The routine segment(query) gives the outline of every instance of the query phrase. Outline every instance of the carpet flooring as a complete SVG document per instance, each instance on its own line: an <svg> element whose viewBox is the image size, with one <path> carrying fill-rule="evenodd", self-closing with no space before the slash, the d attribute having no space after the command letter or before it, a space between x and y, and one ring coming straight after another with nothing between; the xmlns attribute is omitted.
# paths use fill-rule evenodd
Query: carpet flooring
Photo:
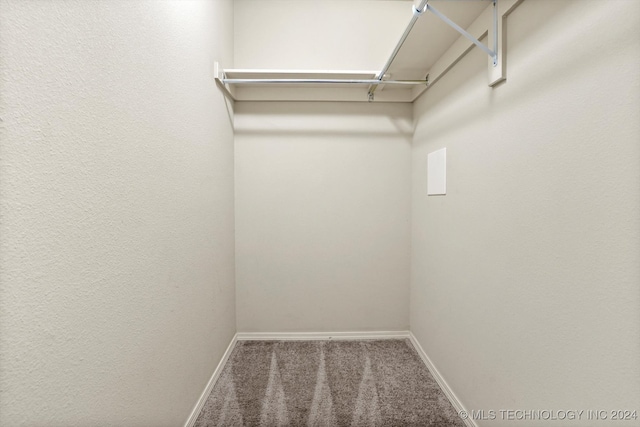
<svg viewBox="0 0 640 427"><path fill-rule="evenodd" d="M392 340L332 341L238 341L196 422L195 427L214 426L316 426L320 427L349 426L448 426L464 427L456 412L425 366L408 339Z"/></svg>

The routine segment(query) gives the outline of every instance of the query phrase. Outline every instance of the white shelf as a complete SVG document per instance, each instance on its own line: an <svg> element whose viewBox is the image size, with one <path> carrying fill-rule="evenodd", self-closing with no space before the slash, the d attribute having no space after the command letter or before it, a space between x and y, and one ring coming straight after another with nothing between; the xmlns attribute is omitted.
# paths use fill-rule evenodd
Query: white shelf
<svg viewBox="0 0 640 427"><path fill-rule="evenodd" d="M349 83L321 83L269 84L257 82L239 85L230 84L224 85L223 79L278 80L282 79L291 80L375 80L379 71L371 70L278 70L256 69L219 69L215 75L219 85L226 87L230 95L237 101L319 101L368 102L368 85ZM376 92L375 102L412 102L412 92L413 86L388 84L381 84Z"/></svg>
<svg viewBox="0 0 640 427"><path fill-rule="evenodd" d="M295 79L299 78L319 79L329 78L336 79L374 79L378 71L372 70L367 71L357 70L280 70L258 69L225 69L224 72L227 78L240 79L256 79L260 78L271 79L286 79L290 78Z"/></svg>
<svg viewBox="0 0 640 427"><path fill-rule="evenodd" d="M223 69L217 62L214 71L216 83L227 97L236 101L323 101L370 102L389 102L411 103L447 73L472 47L478 47L488 53L488 84L492 87L506 79L505 19L523 0L502 0L485 5L480 2L475 6L460 7L452 2L445 2L436 9L425 0L420 0L419 8L414 5L414 13L408 26L382 70L313 70ZM442 25L441 21L456 30L452 34L441 30L436 24ZM412 38L408 36L417 22L416 29ZM375 78L384 72L384 79L380 81ZM480 41L487 35L487 45ZM423 14L428 16L418 21ZM424 50L426 54L416 54Z"/></svg>

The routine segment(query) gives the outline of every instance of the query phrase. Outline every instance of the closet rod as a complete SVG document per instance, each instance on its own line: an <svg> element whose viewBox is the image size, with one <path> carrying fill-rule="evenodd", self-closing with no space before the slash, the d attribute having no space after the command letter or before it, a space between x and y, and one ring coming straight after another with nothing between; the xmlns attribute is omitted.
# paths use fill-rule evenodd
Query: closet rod
<svg viewBox="0 0 640 427"><path fill-rule="evenodd" d="M419 18L426 10L428 0L422 0L417 8L414 3L413 6L413 15L400 39L389 58L376 78L377 81L373 83L368 92L371 101L378 84L386 83L387 82L382 80L408 37L414 25Z"/></svg>
<svg viewBox="0 0 640 427"><path fill-rule="evenodd" d="M249 84L354 84L369 85L379 83L379 80L375 79L230 79L226 78L221 80L223 84L232 84L236 85ZM426 85L429 83L425 80L397 80L393 81L383 81L384 84L413 85Z"/></svg>

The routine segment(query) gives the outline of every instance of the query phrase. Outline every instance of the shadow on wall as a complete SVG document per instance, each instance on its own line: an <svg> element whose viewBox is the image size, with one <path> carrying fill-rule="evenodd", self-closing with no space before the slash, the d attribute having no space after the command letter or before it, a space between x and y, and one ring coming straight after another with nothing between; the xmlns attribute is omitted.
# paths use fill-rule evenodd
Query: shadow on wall
<svg viewBox="0 0 640 427"><path fill-rule="evenodd" d="M276 135L284 137L326 137L357 136L376 139L401 136L409 144L413 137L412 105L408 104L309 102L248 102L235 104L235 134L240 135ZM278 120L271 120L271 115ZM282 120L283 116L289 120Z"/></svg>
<svg viewBox="0 0 640 427"><path fill-rule="evenodd" d="M607 14L615 14L616 1L609 4L592 2L580 19L562 14L572 2L568 1L523 2L507 19L507 26L516 25L525 36L519 39L507 36L507 81L492 88L487 85L487 62L485 54L474 48L439 82L424 94L428 99L428 106L424 112L429 112L431 106L438 105L438 115L430 115L430 138L437 138L459 127L461 122L467 123L487 119L483 110L495 104L500 96L500 103L530 102L542 93L541 88L550 91L565 84L566 80L577 80L577 72L582 74L606 61L602 56L617 55L635 56L639 54L636 40L628 35L634 29L624 25L617 26L616 31L603 31L598 28L599 21L603 26L609 19ZM550 42L543 44L537 43L536 33L547 31L552 26L552 33L561 35ZM526 80L526 84L513 85L508 91L499 92L501 87L510 81ZM464 82L453 89L443 87L446 81ZM517 68L518 73L514 75L513 59L520 56ZM449 99L457 100L444 108L440 103ZM567 25L571 20L582 24ZM464 94L464 96L450 96L454 94ZM565 55L567 51L572 52L570 56Z"/></svg>

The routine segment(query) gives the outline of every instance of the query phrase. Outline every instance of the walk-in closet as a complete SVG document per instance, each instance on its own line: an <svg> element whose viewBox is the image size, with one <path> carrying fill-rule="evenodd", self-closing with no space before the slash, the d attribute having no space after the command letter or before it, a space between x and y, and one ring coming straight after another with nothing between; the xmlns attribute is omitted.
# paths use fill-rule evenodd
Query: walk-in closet
<svg viewBox="0 0 640 427"><path fill-rule="evenodd" d="M462 427L523 426L640 426L640 1L629 0L0 0L0 425L8 427L411 426Z"/></svg>

